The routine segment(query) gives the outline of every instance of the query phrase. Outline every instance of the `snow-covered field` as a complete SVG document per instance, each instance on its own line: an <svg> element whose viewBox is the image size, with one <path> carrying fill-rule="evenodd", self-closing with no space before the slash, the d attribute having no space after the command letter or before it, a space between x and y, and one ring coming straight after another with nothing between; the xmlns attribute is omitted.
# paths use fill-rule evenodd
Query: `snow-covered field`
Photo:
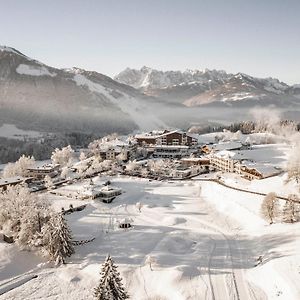
<svg viewBox="0 0 300 300"><path fill-rule="evenodd" d="M2 295L0 299L93 299L93 288L98 284L100 267L108 253L112 256L118 266L131 299L166 299L170 300L199 299L300 299L299 273L300 269L300 224L286 224L278 223L271 226L258 215L262 197L232 190L212 182L203 182L196 178L192 181L170 182L151 181L126 177L112 177L112 184L122 188L124 193L108 205L97 201L83 201L42 193L52 202L55 209L67 208L71 202L74 206L88 202L86 209L67 216L75 240L84 240L96 237L93 242L80 246L76 246L76 254L69 259L67 265L56 268L43 264L43 260L32 253L18 251L14 245L0 243L0 292L10 278L24 274L38 274L37 278L31 279L13 290ZM125 217L132 217L134 227L126 230L118 228L118 222ZM264 262L255 268L256 260L262 254ZM143 206L140 213L136 207L136 202L141 202ZM17 286L20 280L25 279L23 275L14 280ZM285 186L281 184L276 187L283 192ZM266 184L270 179L260 181L260 185ZM277 182L282 181L282 177L274 177ZM151 259L152 271L148 263ZM102 181L107 178L98 178Z"/></svg>

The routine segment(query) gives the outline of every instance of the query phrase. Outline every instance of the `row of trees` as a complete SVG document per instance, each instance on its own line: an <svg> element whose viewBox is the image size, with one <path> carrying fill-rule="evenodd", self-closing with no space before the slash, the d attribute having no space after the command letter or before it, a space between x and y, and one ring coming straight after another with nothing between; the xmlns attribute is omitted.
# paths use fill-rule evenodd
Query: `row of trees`
<svg viewBox="0 0 300 300"><path fill-rule="evenodd" d="M71 233L67 225L66 221L61 213L55 213L51 208L48 202L44 198L39 197L35 194L31 194L28 188L23 186L8 187L8 189L0 194L0 229L11 235L16 243L21 249L32 250L37 250L44 255L57 264L65 263L65 259L74 253Z"/></svg>
<svg viewBox="0 0 300 300"><path fill-rule="evenodd" d="M282 221L289 223L293 223L300 220L300 205L298 196L294 194L289 195L287 199L281 210L280 208L279 201L276 194L273 192L267 194L264 199L261 206L261 213L264 218L271 224L273 224L275 220L281 217Z"/></svg>
<svg viewBox="0 0 300 300"><path fill-rule="evenodd" d="M235 132L240 131L244 134L249 134L255 132L263 132L278 133L279 128L279 132L294 131L300 131L300 124L295 122L291 120L280 120L279 116L274 120L273 116L270 115L269 111L265 111L254 121L246 121L233 123L229 125L212 125L196 126L192 126L189 130L189 132L194 133L203 134L215 132L220 132L224 130L228 130L231 132Z"/></svg>
<svg viewBox="0 0 300 300"><path fill-rule="evenodd" d="M99 137L99 135L86 134L82 133L72 132L74 133L57 134L53 134L49 137L45 137L37 141L32 139L27 140L9 139L0 137L0 163L5 163L17 160L20 156L20 155L33 156L38 160L45 160L50 158L51 154L56 148L60 148L64 147L68 145L82 147L87 147L90 142Z"/></svg>
<svg viewBox="0 0 300 300"><path fill-rule="evenodd" d="M6 178L17 176L21 176L26 177L28 172L27 169L32 167L35 165L35 161L34 157L22 155L15 163L8 163L5 167L3 171L3 177ZM68 170L72 164L74 160L74 151L70 145L60 149L56 148L52 153L51 157L53 164L60 164L61 168L62 168L62 172L61 176L65 178L69 170ZM49 178L48 179L49 182Z"/></svg>
<svg viewBox="0 0 300 300"><path fill-rule="evenodd" d="M34 157L28 157L24 155L23 155L14 163L8 163L5 167L3 171L3 177L5 178L17 176L26 176L27 172L27 169L34 166L35 162L35 161Z"/></svg>

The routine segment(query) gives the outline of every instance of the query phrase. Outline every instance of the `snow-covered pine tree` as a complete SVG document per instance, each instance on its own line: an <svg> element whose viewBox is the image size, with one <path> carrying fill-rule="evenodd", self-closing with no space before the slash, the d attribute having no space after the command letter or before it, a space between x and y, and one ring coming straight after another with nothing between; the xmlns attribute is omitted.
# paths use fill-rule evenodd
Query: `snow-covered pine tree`
<svg viewBox="0 0 300 300"><path fill-rule="evenodd" d="M285 204L282 211L283 221L289 223L293 223L298 221L299 219L299 212L300 214L299 208L299 204L295 202L295 201L299 200L297 196L297 195L292 194L288 196L288 199Z"/></svg>
<svg viewBox="0 0 300 300"><path fill-rule="evenodd" d="M120 274L117 270L117 267L109 254L104 263L103 262L101 273L100 272L101 277L99 285L95 288L94 295L97 300L121 300L128 299L129 297L124 288L122 284L122 280Z"/></svg>
<svg viewBox="0 0 300 300"><path fill-rule="evenodd" d="M75 252L74 247L72 243L72 237L70 229L69 229L66 221L61 213L59 213L51 216L51 217L47 224L43 227L42 231L44 248L49 255L51 260L55 262L56 265L63 264L65 263L65 258L70 256Z"/></svg>

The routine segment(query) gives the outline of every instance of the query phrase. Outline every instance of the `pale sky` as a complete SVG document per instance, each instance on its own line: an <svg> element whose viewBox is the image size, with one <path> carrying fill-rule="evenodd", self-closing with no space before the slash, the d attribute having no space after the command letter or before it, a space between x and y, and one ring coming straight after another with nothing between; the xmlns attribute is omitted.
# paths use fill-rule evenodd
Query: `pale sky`
<svg viewBox="0 0 300 300"><path fill-rule="evenodd" d="M260 77L275 77L289 84L300 83L300 0L148 0L80 0L0 0L0 44L13 47L29 56L52 66L61 68L75 66L113 76L127 67L140 68L144 65L161 70L210 69L221 69L233 73L241 72Z"/></svg>

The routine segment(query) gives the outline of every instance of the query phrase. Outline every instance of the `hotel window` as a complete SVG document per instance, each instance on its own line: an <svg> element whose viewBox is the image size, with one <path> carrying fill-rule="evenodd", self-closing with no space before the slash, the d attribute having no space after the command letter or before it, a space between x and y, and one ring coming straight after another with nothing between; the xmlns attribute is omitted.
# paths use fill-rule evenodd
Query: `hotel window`
<svg viewBox="0 0 300 300"><path fill-rule="evenodd" d="M179 145L179 139L173 139L172 142L173 145Z"/></svg>

